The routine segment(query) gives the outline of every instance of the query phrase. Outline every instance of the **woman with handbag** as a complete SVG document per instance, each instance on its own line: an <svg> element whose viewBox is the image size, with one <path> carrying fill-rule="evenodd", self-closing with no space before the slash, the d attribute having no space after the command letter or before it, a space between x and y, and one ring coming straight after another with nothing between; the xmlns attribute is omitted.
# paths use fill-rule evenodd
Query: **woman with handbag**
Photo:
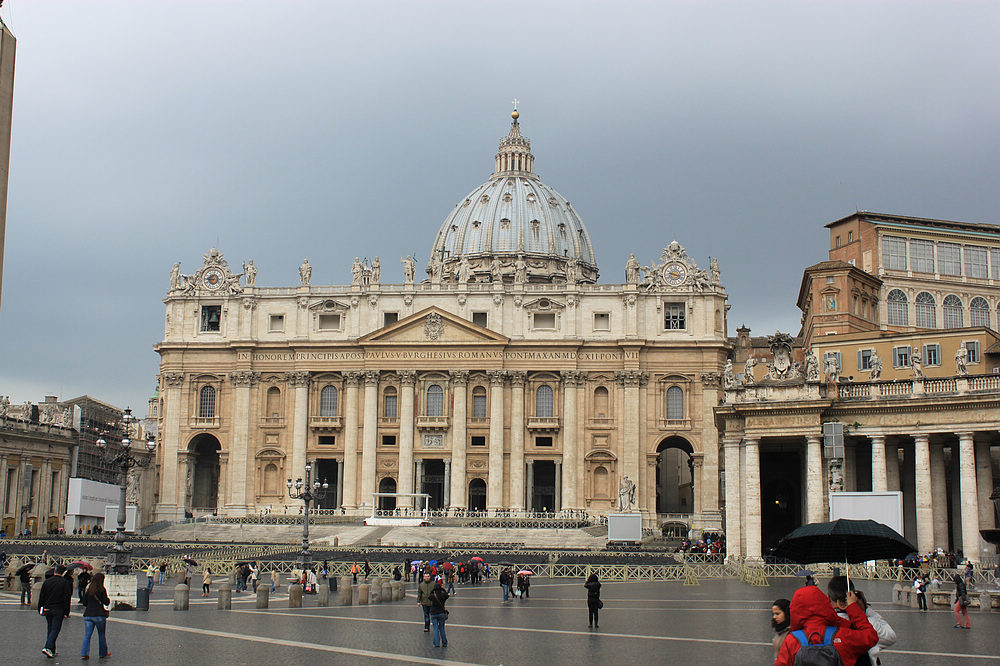
<svg viewBox="0 0 1000 666"><path fill-rule="evenodd" d="M89 659L91 637L95 628L97 629L99 641L99 657L104 658L110 656L106 636L106 622L109 612L111 603L107 592L104 586L105 574L99 571L92 578L85 592L86 608L83 613L85 630L81 651L81 659Z"/></svg>
<svg viewBox="0 0 1000 666"><path fill-rule="evenodd" d="M603 608L603 603L600 598L601 584L596 573L592 573L586 581L585 586L588 592L587 600L588 608L588 627L598 627L598 615L599 609Z"/></svg>
<svg viewBox="0 0 1000 666"><path fill-rule="evenodd" d="M444 608L449 595L443 587L440 581L437 581L429 595L430 603L429 615L433 626L433 637L432 642L435 647L441 646L447 647L448 643L445 629L445 625L448 617L448 611Z"/></svg>
<svg viewBox="0 0 1000 666"><path fill-rule="evenodd" d="M956 602L953 609L955 614L957 623L954 627L959 628L971 629L971 623L967 610L969 603L966 584L961 575L956 573L952 579L956 585ZM963 616L965 621L965 624L963 628Z"/></svg>

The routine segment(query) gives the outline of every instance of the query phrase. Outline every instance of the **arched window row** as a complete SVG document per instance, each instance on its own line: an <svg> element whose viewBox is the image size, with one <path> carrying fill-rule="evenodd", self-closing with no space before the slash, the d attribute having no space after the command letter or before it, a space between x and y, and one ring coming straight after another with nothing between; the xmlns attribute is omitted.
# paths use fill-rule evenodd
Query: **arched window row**
<svg viewBox="0 0 1000 666"><path fill-rule="evenodd" d="M914 326L921 328L938 328L938 302L931 293L924 291L917 294L914 300ZM960 297L954 294L947 294L940 305L941 319L941 328L960 328L966 326L965 305ZM907 295L901 290L894 289L887 295L887 321L890 326L910 326ZM989 303L985 298L977 296L970 301L968 325L975 327L989 327L991 323L991 309ZM1000 325L1000 302L997 306L997 321Z"/></svg>

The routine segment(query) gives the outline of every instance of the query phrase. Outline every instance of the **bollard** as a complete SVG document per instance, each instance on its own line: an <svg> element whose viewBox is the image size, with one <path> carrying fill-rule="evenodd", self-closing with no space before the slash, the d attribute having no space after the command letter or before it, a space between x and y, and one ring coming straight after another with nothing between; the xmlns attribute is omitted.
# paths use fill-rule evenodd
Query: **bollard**
<svg viewBox="0 0 1000 666"><path fill-rule="evenodd" d="M379 578L373 578L369 585L369 604L377 604L380 602L381 590L381 582Z"/></svg>
<svg viewBox="0 0 1000 666"><path fill-rule="evenodd" d="M187 611L189 608L189 597L190 591L187 585L179 584L174 587L174 600L173 607L175 611Z"/></svg>
<svg viewBox="0 0 1000 666"><path fill-rule="evenodd" d="M227 580L223 582L219 585L218 594L217 608L221 610L231 610L232 604L232 588Z"/></svg>
<svg viewBox="0 0 1000 666"><path fill-rule="evenodd" d="M289 608L301 608L303 603L303 593L302 584L296 583L289 586L289 593L288 600Z"/></svg>
<svg viewBox="0 0 1000 666"><path fill-rule="evenodd" d="M339 599L339 606L351 606L352 604L353 592L349 577L343 577L340 582Z"/></svg>
<svg viewBox="0 0 1000 666"><path fill-rule="evenodd" d="M359 605L369 605L369 585L363 583L358 586L358 601Z"/></svg>
<svg viewBox="0 0 1000 666"><path fill-rule="evenodd" d="M992 612L992 600L990 592L984 590L979 593L979 611Z"/></svg>
<svg viewBox="0 0 1000 666"><path fill-rule="evenodd" d="M392 585L390 581L385 581L382 583L381 598L381 602L389 602L393 601L393 596Z"/></svg>
<svg viewBox="0 0 1000 666"><path fill-rule="evenodd" d="M356 584L351 587L352 593L352 605L356 606L360 605L359 588Z"/></svg>
<svg viewBox="0 0 1000 666"><path fill-rule="evenodd" d="M150 590L146 586L137 588L136 610L142 610L149 611L149 604Z"/></svg>
<svg viewBox="0 0 1000 666"><path fill-rule="evenodd" d="M260 584L256 596L256 609L267 609L269 605L269 601L270 585Z"/></svg>
<svg viewBox="0 0 1000 666"><path fill-rule="evenodd" d="M393 601L402 601L405 597L405 583L401 581L397 582L393 582L393 595L392 597Z"/></svg>
<svg viewBox="0 0 1000 666"><path fill-rule="evenodd" d="M31 607L35 610L39 610L39 603L40 591L42 584L41 580L31 584Z"/></svg>
<svg viewBox="0 0 1000 666"><path fill-rule="evenodd" d="M331 592L336 592L338 589L338 579L334 576L329 576L329 588Z"/></svg>
<svg viewBox="0 0 1000 666"><path fill-rule="evenodd" d="M333 545L334 547L338 547L339 545L339 536L335 536L333 541Z"/></svg>
<svg viewBox="0 0 1000 666"><path fill-rule="evenodd" d="M322 607L326 607L330 605L330 590L328 586L321 585L317 585L317 604Z"/></svg>

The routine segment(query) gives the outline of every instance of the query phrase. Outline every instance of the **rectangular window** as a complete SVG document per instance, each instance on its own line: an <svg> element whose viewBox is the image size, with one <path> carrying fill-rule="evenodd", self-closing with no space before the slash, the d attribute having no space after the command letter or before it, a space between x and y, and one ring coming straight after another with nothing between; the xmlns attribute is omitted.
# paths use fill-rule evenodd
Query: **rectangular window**
<svg viewBox="0 0 1000 666"><path fill-rule="evenodd" d="M396 435L382 435L382 446L396 446L397 441L396 440Z"/></svg>
<svg viewBox="0 0 1000 666"><path fill-rule="evenodd" d="M953 243L943 243L938 243L937 249L938 261L938 273L943 275L960 276L962 272L961 261L961 246Z"/></svg>
<svg viewBox="0 0 1000 666"><path fill-rule="evenodd" d="M471 436L470 441L471 446L482 447L486 447L486 436L479 435Z"/></svg>
<svg viewBox="0 0 1000 666"><path fill-rule="evenodd" d="M1000 248L991 248L990 251L991 275L995 280L1000 279Z"/></svg>
<svg viewBox="0 0 1000 666"><path fill-rule="evenodd" d="M937 366L941 365L941 359L940 344L927 344L923 346L922 361L924 366Z"/></svg>
<svg viewBox="0 0 1000 666"><path fill-rule="evenodd" d="M907 242L905 238L894 237L885 235L882 239L882 259L883 267L889 270L906 270L906 256Z"/></svg>
<svg viewBox="0 0 1000 666"><path fill-rule="evenodd" d="M664 303L664 326L666 330L684 330L686 327L686 305L683 303Z"/></svg>
<svg viewBox="0 0 1000 666"><path fill-rule="evenodd" d="M965 255L966 276L970 277L983 279L987 278L987 253L986 248L975 246L968 246L964 247Z"/></svg>
<svg viewBox="0 0 1000 666"><path fill-rule="evenodd" d="M398 320L398 312L383 312L383 326L386 327L396 323Z"/></svg>
<svg viewBox="0 0 1000 666"><path fill-rule="evenodd" d="M556 329L555 318L555 313L535 313L533 316L533 329Z"/></svg>
<svg viewBox="0 0 1000 666"><path fill-rule="evenodd" d="M840 249L841 245L841 238L839 235L835 237L835 247Z"/></svg>
<svg viewBox="0 0 1000 666"><path fill-rule="evenodd" d="M863 349L857 351L857 367L859 371L867 371L871 370L871 363L872 355L874 350L870 349Z"/></svg>
<svg viewBox="0 0 1000 666"><path fill-rule="evenodd" d="M967 363L978 363L981 361L980 352L980 345L979 341L971 340L973 341L965 341L967 352L968 350L968 356Z"/></svg>
<svg viewBox="0 0 1000 666"><path fill-rule="evenodd" d="M279 314L277 315L270 315L269 320L269 332L274 333L284 332L284 315Z"/></svg>
<svg viewBox="0 0 1000 666"><path fill-rule="evenodd" d="M610 331L610 313L594 313L594 318L593 331Z"/></svg>
<svg viewBox="0 0 1000 666"><path fill-rule="evenodd" d="M931 241L912 239L910 241L910 260L911 269L916 272L930 273L934 273L934 243Z"/></svg>
<svg viewBox="0 0 1000 666"><path fill-rule="evenodd" d="M823 424L824 448L823 457L829 459L844 458L844 424L837 422L827 422Z"/></svg>
<svg viewBox="0 0 1000 666"><path fill-rule="evenodd" d="M397 395L394 393L387 393L384 396L384 410L383 416L386 418L397 418Z"/></svg>
<svg viewBox="0 0 1000 666"><path fill-rule="evenodd" d="M911 347L907 346L893 347L893 368L903 368L910 367L910 361Z"/></svg>
<svg viewBox="0 0 1000 666"><path fill-rule="evenodd" d="M474 392L472 398L472 418L487 418L487 397L485 391L481 392Z"/></svg>
<svg viewBox="0 0 1000 666"><path fill-rule="evenodd" d="M336 436L332 435L320 435L318 438L318 445L323 446L334 446L336 443Z"/></svg>
<svg viewBox="0 0 1000 666"><path fill-rule="evenodd" d="M853 236L853 231L849 231L848 234L848 243L852 243L854 239Z"/></svg>
<svg viewBox="0 0 1000 666"><path fill-rule="evenodd" d="M320 314L318 317L318 330L339 330L341 327L341 314Z"/></svg>
<svg viewBox="0 0 1000 666"><path fill-rule="evenodd" d="M472 312L472 322L478 326L485 328L488 328L488 312Z"/></svg>
<svg viewBox="0 0 1000 666"><path fill-rule="evenodd" d="M216 332L220 331L221 321L221 305L207 305L201 307L201 332Z"/></svg>
<svg viewBox="0 0 1000 666"><path fill-rule="evenodd" d="M550 436L540 436L535 438L535 445L538 447L553 447L553 438Z"/></svg>

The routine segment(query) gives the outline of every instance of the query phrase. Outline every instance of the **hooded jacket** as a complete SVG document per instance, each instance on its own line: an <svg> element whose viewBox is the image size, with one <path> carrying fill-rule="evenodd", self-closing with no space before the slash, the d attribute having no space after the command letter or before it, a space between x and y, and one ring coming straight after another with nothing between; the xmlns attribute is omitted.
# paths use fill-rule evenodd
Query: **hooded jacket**
<svg viewBox="0 0 1000 666"><path fill-rule="evenodd" d="M826 626L838 627L832 643L846 666L854 666L858 657L866 652L878 642L878 636L865 614L857 604L853 603L848 606L846 611L850 619L846 620L837 615L827 596L817 586L808 586L798 589L793 596L790 606L791 619L790 632L784 639L774 666L792 666L800 646L799 641L791 632L803 629L811 643L820 643Z"/></svg>

